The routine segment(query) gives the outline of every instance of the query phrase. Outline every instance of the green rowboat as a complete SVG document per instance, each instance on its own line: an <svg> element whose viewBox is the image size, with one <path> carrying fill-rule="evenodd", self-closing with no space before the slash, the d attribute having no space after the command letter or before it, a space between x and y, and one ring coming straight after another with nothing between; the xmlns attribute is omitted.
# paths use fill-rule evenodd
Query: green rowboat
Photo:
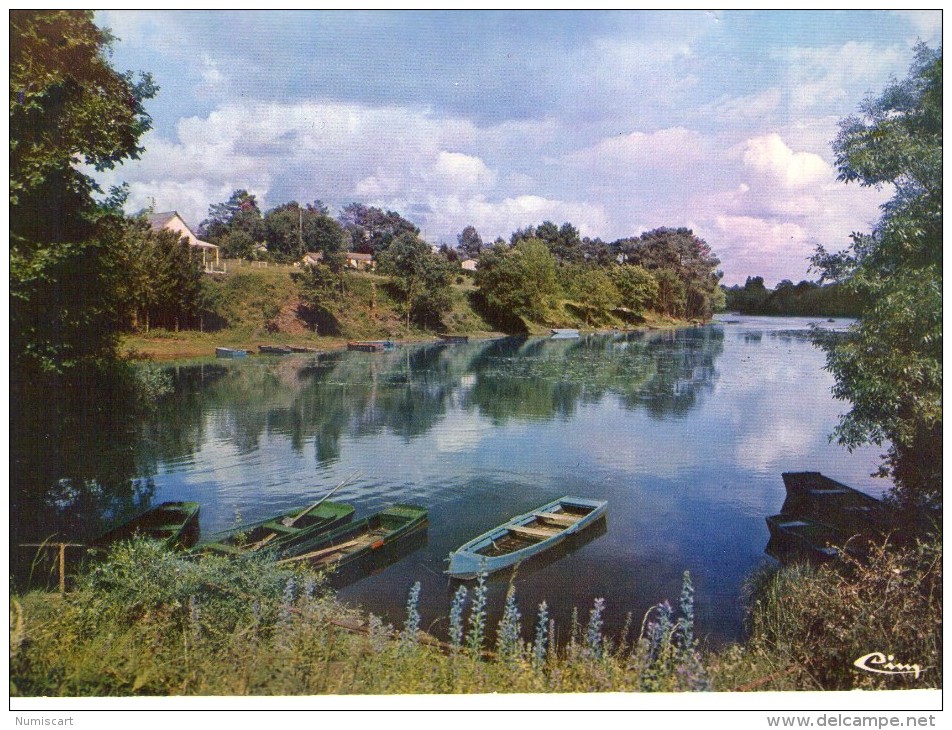
<svg viewBox="0 0 952 730"><path fill-rule="evenodd" d="M196 550L200 552L233 555L256 551L265 548L277 549L283 554L296 551L297 547L308 545L326 533L347 524L354 516L354 507L346 503L324 502L311 509L304 506L254 524L246 525L216 535L209 541L197 546Z"/></svg>
<svg viewBox="0 0 952 730"><path fill-rule="evenodd" d="M93 550L106 548L115 543L140 537L158 541L170 548L189 548L197 542L199 537L199 519L200 505L196 502L164 502L96 538L90 545Z"/></svg>
<svg viewBox="0 0 952 730"><path fill-rule="evenodd" d="M321 536L306 545L299 544L291 555L287 553L281 563L307 561L317 567L337 568L357 560L409 537L427 525L427 510L413 505L396 504L376 514Z"/></svg>

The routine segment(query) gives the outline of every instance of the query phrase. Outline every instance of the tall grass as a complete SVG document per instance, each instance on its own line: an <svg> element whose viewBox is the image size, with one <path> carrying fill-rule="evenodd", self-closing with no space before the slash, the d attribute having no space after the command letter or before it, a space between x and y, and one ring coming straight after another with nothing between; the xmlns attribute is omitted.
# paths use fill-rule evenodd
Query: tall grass
<svg viewBox="0 0 952 730"><path fill-rule="evenodd" d="M305 567L276 566L265 554L233 560L210 556L188 560L145 542L120 546L78 580L77 589L63 596L38 592L12 598L10 620L10 693L28 696L339 694L517 692L666 691L941 687L941 544L932 543L904 549L881 548L869 563L850 562L839 570L795 568L759 576L750 611L750 638L745 644L704 652L699 644L691 579L686 572L676 608L666 601L652 607L641 619L639 632L629 639L631 615L621 636L604 635L605 601L598 599L560 632L544 602L524 617L514 585L509 587L493 644L488 644L486 576L470 588L459 586L448 604L449 643L442 643L420 631L420 583L409 588L402 630L339 603L318 575ZM919 680L862 673L851 666L855 659L874 650L928 667Z"/></svg>

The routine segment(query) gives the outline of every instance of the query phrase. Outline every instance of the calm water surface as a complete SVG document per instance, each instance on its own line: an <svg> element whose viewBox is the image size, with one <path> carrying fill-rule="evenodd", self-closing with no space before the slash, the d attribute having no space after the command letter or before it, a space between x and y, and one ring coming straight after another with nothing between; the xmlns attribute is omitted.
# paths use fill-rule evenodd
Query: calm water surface
<svg viewBox="0 0 952 730"><path fill-rule="evenodd" d="M579 340L513 339L405 347L384 354L344 353L208 362L170 368L177 388L117 458L127 466L102 477L99 491L122 490L127 499L77 499L60 478L55 490L74 530L91 529L160 500L196 500L202 504L201 527L205 535L234 526L237 517L249 522L311 502L357 470L359 477L334 498L354 504L359 518L397 501L418 504L430 510L428 533L393 565L340 588L339 595L401 625L408 588L421 581L423 626L442 636L454 585L442 575L448 553L466 540L516 515L565 494L608 500L608 521L568 546L522 567L515 580L524 626L531 626L536 607L544 599L553 611L560 636L567 633L573 606L585 620L595 598L606 598L606 629L618 633L631 611L637 628L650 605L678 598L683 571L690 571L696 588L699 633L717 642L742 636L742 588L745 576L763 561L768 534L764 518L779 511L784 495L781 472L813 469L878 496L890 485L872 477L881 448L847 452L827 439L845 405L832 400L823 355L808 342L809 319L728 317L711 326L677 331L582 336ZM490 578L490 617L500 614L509 574ZM844 329L846 320L822 325ZM84 509L105 512L80 518Z"/></svg>

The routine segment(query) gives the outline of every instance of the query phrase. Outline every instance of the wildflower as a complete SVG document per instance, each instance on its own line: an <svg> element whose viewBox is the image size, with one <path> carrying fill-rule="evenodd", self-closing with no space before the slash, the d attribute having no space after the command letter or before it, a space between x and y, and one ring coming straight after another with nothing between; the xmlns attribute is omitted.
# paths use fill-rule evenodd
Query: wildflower
<svg viewBox="0 0 952 730"><path fill-rule="evenodd" d="M468 622L467 646L475 653L481 652L484 637L486 614L485 610L487 597L486 572L482 569L477 576L477 584L474 594L474 598Z"/></svg>
<svg viewBox="0 0 952 730"><path fill-rule="evenodd" d="M499 624L497 638L497 650L502 657L513 658L518 654L519 648L521 627L519 622L520 616L515 600L515 587L510 584L507 594L503 614Z"/></svg>
<svg viewBox="0 0 952 730"><path fill-rule="evenodd" d="M534 662L537 667L541 667L545 659L546 653L547 634L549 626L548 609L546 602L543 601L538 608L535 638L533 644L533 654Z"/></svg>
<svg viewBox="0 0 952 730"><path fill-rule="evenodd" d="M454 596L449 616L450 624L449 634L452 645L454 649L458 649L462 646L463 632L463 624L462 619L463 609L468 592L466 586L460 585Z"/></svg>
<svg viewBox="0 0 952 730"><path fill-rule="evenodd" d="M604 608L604 598L596 598L594 602L594 607L590 612L590 614L586 637L588 650L593 658L601 658L603 651L603 639L602 634L603 620L602 616Z"/></svg>
<svg viewBox="0 0 952 730"><path fill-rule="evenodd" d="M410 589L407 605L407 617L404 626L404 630L401 636L401 646L408 647L417 644L420 619L420 615L418 609L418 605L421 588L420 582L416 582Z"/></svg>

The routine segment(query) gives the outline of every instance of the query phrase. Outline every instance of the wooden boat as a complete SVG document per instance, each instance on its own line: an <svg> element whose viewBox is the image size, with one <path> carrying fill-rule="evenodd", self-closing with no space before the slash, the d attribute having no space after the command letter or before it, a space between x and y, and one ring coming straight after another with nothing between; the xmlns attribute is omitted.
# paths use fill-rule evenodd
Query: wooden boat
<svg viewBox="0 0 952 730"><path fill-rule="evenodd" d="M766 518L774 551L782 562L792 559L805 559L812 562L826 562L839 557L844 551L857 557L861 554L857 545L850 543L848 536L834 527L808 518L784 514L770 516Z"/></svg>
<svg viewBox="0 0 952 730"><path fill-rule="evenodd" d="M285 553L349 522L354 514L354 507L348 504L325 501L315 507L299 507L277 516L246 526L242 526L214 536L212 540L201 544L196 549L201 552L234 555L255 551L267 547Z"/></svg>
<svg viewBox="0 0 952 730"><path fill-rule="evenodd" d="M450 564L447 573L453 577L463 579L475 578L480 572L488 574L513 565L553 547L570 535L577 533L605 515L607 508L607 502L572 496L565 496L542 506L528 513L518 516L466 543L450 555Z"/></svg>
<svg viewBox="0 0 952 730"><path fill-rule="evenodd" d="M293 554L288 554L279 564L302 561L307 561L317 567L337 568L394 545L427 525L427 509L412 505L396 504L376 514L325 534L296 547Z"/></svg>
<svg viewBox="0 0 952 730"><path fill-rule="evenodd" d="M246 350L223 347L216 347L215 354L216 352L216 357L223 358L244 358L248 354Z"/></svg>
<svg viewBox="0 0 952 730"><path fill-rule="evenodd" d="M281 346L259 345L259 352L262 354L287 355L292 353L294 351L289 347Z"/></svg>
<svg viewBox="0 0 952 730"><path fill-rule="evenodd" d="M555 339L562 339L579 338L579 331L576 329L566 329L551 329L552 337Z"/></svg>
<svg viewBox="0 0 952 730"><path fill-rule="evenodd" d="M395 344L391 341L352 341L347 343L347 349L352 351L375 352L391 351L395 348Z"/></svg>
<svg viewBox="0 0 952 730"><path fill-rule="evenodd" d="M196 502L187 502L176 501L162 503L96 538L89 546L94 549L106 548L115 543L139 537L155 540L170 548L189 548L197 542L199 537L199 519L200 505Z"/></svg>
<svg viewBox="0 0 952 730"><path fill-rule="evenodd" d="M460 335L438 334L439 338L443 341L449 344L464 344L468 343L468 336Z"/></svg>
<svg viewBox="0 0 952 730"><path fill-rule="evenodd" d="M318 352L318 348L291 345L287 347L291 352L296 353L314 353Z"/></svg>
<svg viewBox="0 0 952 730"><path fill-rule="evenodd" d="M801 515L851 533L860 532L883 533L889 530L892 522L891 510L878 499L826 477L818 472L789 472L781 475L788 495L780 512L787 514Z"/></svg>

